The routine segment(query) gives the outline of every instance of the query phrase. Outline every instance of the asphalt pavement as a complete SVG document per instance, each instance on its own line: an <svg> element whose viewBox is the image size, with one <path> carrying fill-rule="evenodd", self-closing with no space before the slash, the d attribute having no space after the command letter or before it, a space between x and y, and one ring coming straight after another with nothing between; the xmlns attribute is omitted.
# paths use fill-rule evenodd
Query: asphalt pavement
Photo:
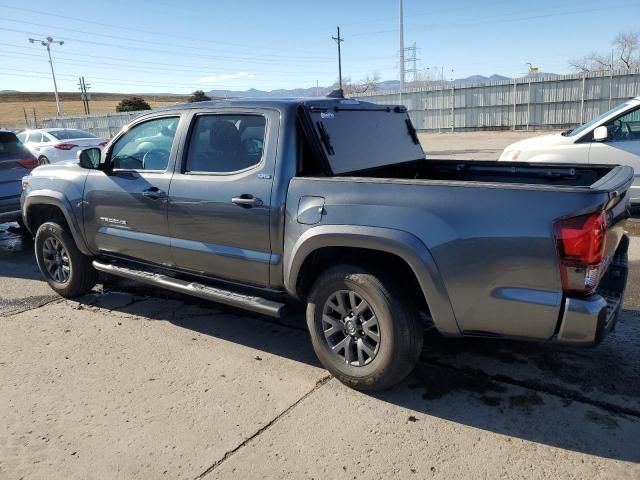
<svg viewBox="0 0 640 480"><path fill-rule="evenodd" d="M640 479L640 237L632 237L630 260L631 273L624 308L617 328L599 347L586 349L493 340L451 340L428 332L419 365L407 380L391 391L370 395L350 390L329 376L316 360L299 311L280 321L132 283L108 279L91 294L74 300L58 298L39 277L30 240L8 231L5 223L0 230L0 479L232 478L354 479L367 478L575 478ZM627 229L637 233L638 224L630 222Z"/></svg>

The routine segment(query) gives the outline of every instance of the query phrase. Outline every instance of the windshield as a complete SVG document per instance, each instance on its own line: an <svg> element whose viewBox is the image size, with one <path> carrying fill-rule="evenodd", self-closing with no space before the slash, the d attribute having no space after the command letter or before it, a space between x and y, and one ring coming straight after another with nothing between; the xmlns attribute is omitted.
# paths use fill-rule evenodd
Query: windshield
<svg viewBox="0 0 640 480"><path fill-rule="evenodd" d="M593 119L577 128L563 133L563 135L568 136L575 136L580 134L589 129L601 121L605 118L618 112L621 112L628 108L631 104L629 102L625 102L598 116Z"/></svg>
<svg viewBox="0 0 640 480"><path fill-rule="evenodd" d="M95 135L89 132L78 130L59 130L53 131L46 132L55 138L59 140L66 140L82 138L97 138Z"/></svg>

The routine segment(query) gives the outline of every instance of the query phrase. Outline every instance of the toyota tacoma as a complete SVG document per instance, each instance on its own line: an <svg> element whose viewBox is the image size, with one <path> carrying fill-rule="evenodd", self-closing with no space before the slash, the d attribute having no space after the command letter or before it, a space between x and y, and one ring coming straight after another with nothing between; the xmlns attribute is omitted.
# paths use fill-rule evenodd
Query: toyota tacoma
<svg viewBox="0 0 640 480"><path fill-rule="evenodd" d="M35 253L41 273L55 291L68 298L90 292L101 272L277 317L291 300L306 303L306 321L314 350L324 366L346 385L363 390L387 389L410 373L421 352L424 328L433 327L447 337L494 337L588 345L596 344L615 326L626 285L628 239L623 231L634 174L629 166L583 164L437 160L426 158L405 107L380 105L343 98L212 101L159 109L135 119L103 148L81 150L77 164L40 166L24 179L21 206L25 225L35 236Z"/></svg>

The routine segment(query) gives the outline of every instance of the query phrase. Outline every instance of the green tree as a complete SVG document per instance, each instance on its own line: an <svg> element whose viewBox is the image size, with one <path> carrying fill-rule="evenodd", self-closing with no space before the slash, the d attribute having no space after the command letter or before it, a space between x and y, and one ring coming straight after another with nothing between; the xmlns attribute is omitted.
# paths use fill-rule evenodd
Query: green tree
<svg viewBox="0 0 640 480"><path fill-rule="evenodd" d="M212 99L211 98L205 94L205 92L201 90L195 90L189 100L189 102L193 103L194 102L208 101Z"/></svg>
<svg viewBox="0 0 640 480"><path fill-rule="evenodd" d="M143 98L135 96L131 96L133 97L126 98L120 101L116 108L116 112L124 112L146 110L150 110L151 107Z"/></svg>

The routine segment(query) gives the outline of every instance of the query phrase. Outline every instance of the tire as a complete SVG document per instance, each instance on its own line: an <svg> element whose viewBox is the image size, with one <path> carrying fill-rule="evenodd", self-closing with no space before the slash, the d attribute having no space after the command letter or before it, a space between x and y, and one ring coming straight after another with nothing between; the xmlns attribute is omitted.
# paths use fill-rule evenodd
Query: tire
<svg viewBox="0 0 640 480"><path fill-rule="evenodd" d="M43 155L38 158L38 164L39 166L48 164L50 163L48 158L47 157Z"/></svg>
<svg viewBox="0 0 640 480"><path fill-rule="evenodd" d="M38 229L35 238L35 253L39 269L51 288L63 297L73 297L88 293L95 286L97 279L97 272L92 266L92 260L78 250L72 237L57 221L53 220L42 224ZM60 267L55 269L55 273L51 273L51 268ZM57 250L57 246L61 246L61 250ZM55 253L59 254L57 259Z"/></svg>
<svg viewBox="0 0 640 480"><path fill-rule="evenodd" d="M381 275L376 276L360 267L351 265L338 265L322 273L315 282L309 295L306 315L307 323L315 353L324 367L341 382L357 390L372 391L387 389L404 379L413 369L421 352L423 334L416 307L396 286L392 280ZM347 316L330 305L338 306L341 295ZM368 353L359 347L361 341L367 345ZM364 300L367 305L363 306L360 300ZM377 346L375 341L376 333L378 337ZM351 349L348 355L347 348Z"/></svg>

